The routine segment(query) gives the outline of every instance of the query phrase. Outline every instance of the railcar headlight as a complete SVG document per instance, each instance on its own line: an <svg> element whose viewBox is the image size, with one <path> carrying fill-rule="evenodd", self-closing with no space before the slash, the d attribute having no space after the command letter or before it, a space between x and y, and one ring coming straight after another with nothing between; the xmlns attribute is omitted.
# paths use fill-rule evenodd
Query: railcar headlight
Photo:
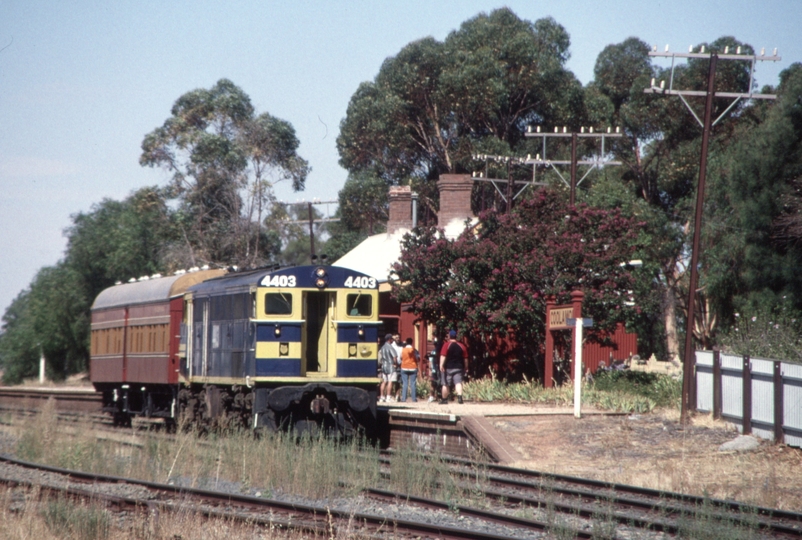
<svg viewBox="0 0 802 540"><path fill-rule="evenodd" d="M281 335L281 328L279 324L276 324L275 328L274 333L276 337L280 337Z"/></svg>
<svg viewBox="0 0 802 540"><path fill-rule="evenodd" d="M317 267L314 272L313 275L315 279L315 286L320 289L325 288L328 284L329 279L327 273L326 269L323 267Z"/></svg>
<svg viewBox="0 0 802 540"><path fill-rule="evenodd" d="M359 325L358 330L358 336L360 337L364 337L365 333L363 325Z"/></svg>

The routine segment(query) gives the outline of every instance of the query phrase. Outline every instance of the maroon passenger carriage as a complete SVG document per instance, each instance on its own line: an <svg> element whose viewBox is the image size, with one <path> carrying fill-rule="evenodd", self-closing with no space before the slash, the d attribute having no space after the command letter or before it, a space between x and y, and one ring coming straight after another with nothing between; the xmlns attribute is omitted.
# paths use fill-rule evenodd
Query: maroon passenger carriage
<svg viewBox="0 0 802 540"><path fill-rule="evenodd" d="M90 359L90 380L98 391L103 393L103 410L113 413L118 423L129 423L131 415L172 418L177 414L174 407L179 379L181 329L184 309L184 294L188 288L205 280L225 274L225 270L203 270L165 277L150 278L118 285L106 289L98 295L92 307Z"/></svg>

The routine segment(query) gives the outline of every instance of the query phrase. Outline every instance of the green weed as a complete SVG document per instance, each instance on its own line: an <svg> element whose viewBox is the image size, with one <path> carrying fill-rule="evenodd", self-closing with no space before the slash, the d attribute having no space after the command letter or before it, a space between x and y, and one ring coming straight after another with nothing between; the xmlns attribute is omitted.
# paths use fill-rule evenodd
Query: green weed
<svg viewBox="0 0 802 540"><path fill-rule="evenodd" d="M642 413L651 411L658 407L669 407L678 408L681 391L681 382L667 375L630 371L599 372L593 384L583 386L582 397L583 404L605 410ZM538 382L526 381L519 383L507 383L498 380L491 373L491 377L468 382L464 386L464 394L467 399L485 402L535 403L559 406L567 406L573 404L573 384L555 388L544 388Z"/></svg>
<svg viewBox="0 0 802 540"><path fill-rule="evenodd" d="M51 532L61 538L67 538L81 540L101 540L109 537L111 526L111 520L109 514L105 510L91 506L77 505L69 501L61 499L46 504L42 510L42 517Z"/></svg>

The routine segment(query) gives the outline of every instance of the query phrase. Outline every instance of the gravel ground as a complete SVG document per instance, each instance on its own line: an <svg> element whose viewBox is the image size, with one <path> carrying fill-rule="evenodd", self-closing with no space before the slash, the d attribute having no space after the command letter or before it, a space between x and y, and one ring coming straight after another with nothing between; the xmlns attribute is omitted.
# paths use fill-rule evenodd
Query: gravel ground
<svg viewBox="0 0 802 540"><path fill-rule="evenodd" d="M145 500L152 499L152 495L146 488L130 484L120 483L101 483L97 484L79 483L63 475L50 472L36 470L0 461L0 478L14 480L22 482L29 482L35 485L51 487L59 489L69 487L80 489L94 493Z"/></svg>
<svg viewBox="0 0 802 540"><path fill-rule="evenodd" d="M543 534L525 530L507 527L466 516L462 516L456 511L447 511L427 509L411 504L382 501L365 496L312 499L278 491L268 493L258 488L243 490L239 483L208 479L193 487L231 493L244 494L292 504L320 507L323 513L327 509L352 515L359 514L384 517L388 524L388 533L392 532L392 522L397 521L413 521L448 527L464 529L494 534L511 538L530 539L546 538ZM169 483L180 486L190 486L192 481L187 478L173 478Z"/></svg>

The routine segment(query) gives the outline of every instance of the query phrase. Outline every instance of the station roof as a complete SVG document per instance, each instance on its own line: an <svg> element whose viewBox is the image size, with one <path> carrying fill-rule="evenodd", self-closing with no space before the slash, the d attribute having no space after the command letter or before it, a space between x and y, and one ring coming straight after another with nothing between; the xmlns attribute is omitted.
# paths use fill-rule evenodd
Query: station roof
<svg viewBox="0 0 802 540"><path fill-rule="evenodd" d="M393 233L381 233L369 237L341 258L333 263L334 265L355 270L376 278L381 283L389 282L389 275L394 263L400 261L401 251L401 244L403 237L410 230L401 228ZM466 228L465 219L452 219L443 229L445 237L451 240L456 239ZM477 217L469 221L469 226L478 222Z"/></svg>
<svg viewBox="0 0 802 540"><path fill-rule="evenodd" d="M401 251L401 241L403 237L410 230L400 229L393 233L381 233L369 237L341 258L333 263L334 266L348 268L376 278L379 283L386 283L389 279L389 275L394 263L400 259Z"/></svg>

